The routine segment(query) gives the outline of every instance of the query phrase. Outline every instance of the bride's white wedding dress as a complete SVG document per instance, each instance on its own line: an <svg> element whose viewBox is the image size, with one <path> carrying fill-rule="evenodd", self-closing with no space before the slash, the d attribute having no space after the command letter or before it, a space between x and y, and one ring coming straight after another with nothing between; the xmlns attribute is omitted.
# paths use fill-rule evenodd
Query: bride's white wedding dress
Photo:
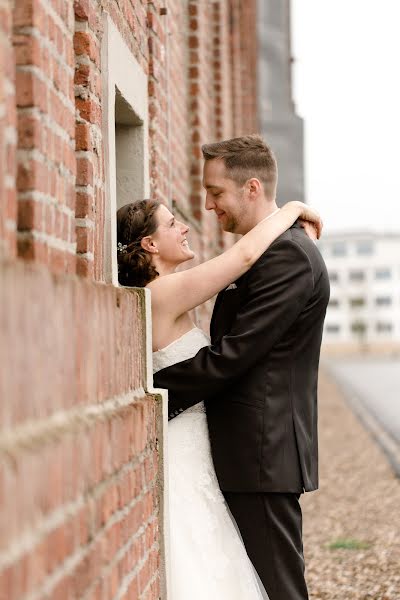
<svg viewBox="0 0 400 600"><path fill-rule="evenodd" d="M204 405L202 402L181 413L169 422L168 439L169 496L171 591L170 600L269 600L248 557L236 525L219 487L212 460ZM199 349L211 343L204 332L194 328L166 347L153 353L154 372L194 356Z"/></svg>

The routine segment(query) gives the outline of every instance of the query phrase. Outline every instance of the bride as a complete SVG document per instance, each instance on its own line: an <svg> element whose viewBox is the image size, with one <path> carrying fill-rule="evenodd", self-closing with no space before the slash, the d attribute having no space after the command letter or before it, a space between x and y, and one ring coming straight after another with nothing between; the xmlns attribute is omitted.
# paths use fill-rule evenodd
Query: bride
<svg viewBox="0 0 400 600"><path fill-rule="evenodd" d="M192 357L204 346L209 345L210 341L206 334L194 325L189 314L190 310L200 305L231 284L252 267L274 240L301 218L309 237L320 237L321 222L317 213L301 202L290 202L259 223L223 254L185 271L175 272L178 266L194 257L187 238L189 227L176 219L166 206L153 200L144 200L122 206L117 213L118 265L120 285L147 287L151 290L153 330L153 364L155 372L176 363ZM260 600L268 597L247 555L237 527L220 490L212 462L204 404L201 402L170 421L168 432L169 505L172 600Z"/></svg>

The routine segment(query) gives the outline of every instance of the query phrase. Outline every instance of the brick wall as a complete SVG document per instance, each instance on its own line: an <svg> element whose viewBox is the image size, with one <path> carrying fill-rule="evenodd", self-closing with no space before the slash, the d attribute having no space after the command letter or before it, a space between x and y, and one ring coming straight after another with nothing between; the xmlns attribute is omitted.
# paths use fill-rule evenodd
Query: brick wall
<svg viewBox="0 0 400 600"><path fill-rule="evenodd" d="M73 5L69 2L55 2L35 0L15 0L13 15L13 37L15 60L17 127L18 136L17 155L18 255L48 265L56 272L71 273L75 271L76 258L74 221L75 217L75 183L76 163L74 139L75 135L75 108L73 82L74 74L73 38L74 32Z"/></svg>
<svg viewBox="0 0 400 600"><path fill-rule="evenodd" d="M55 279L49 271L20 263L7 262L0 271L0 304L8 319L1 322L0 427L0 600L20 600L27 598L77 599L82 598L113 599L118 592L120 598L156 598L159 594L159 534L158 441L159 405L151 395L145 393L143 307L143 298L138 294L73 278Z"/></svg>
<svg viewBox="0 0 400 600"><path fill-rule="evenodd" d="M201 145L206 142L257 130L255 2L182 0L0 0L0 398L0 600L157 599L163 587L162 486L162 426L160 398L147 390L145 348L145 310L141 293L104 285L104 228L106 219L105 136L103 128L104 75L101 62L103 10L107 12L148 79L149 111L149 167L151 195L172 206L191 226L191 241L200 261L232 243L232 236L222 237L213 215L205 214L201 184ZM200 324L207 327L208 307L199 311Z"/></svg>
<svg viewBox="0 0 400 600"><path fill-rule="evenodd" d="M75 15L73 47L75 54L75 74L74 79L76 115L75 134L76 164L76 210L77 274L91 278L102 279L103 259L102 233L104 225L104 186L101 121L101 94L100 36L97 4L91 0L80 0L74 3Z"/></svg>
<svg viewBox="0 0 400 600"><path fill-rule="evenodd" d="M15 158L17 133L16 128L15 90L15 77L14 60L12 44L12 12L10 3L6 0L0 0L0 141L0 255L16 256L16 221Z"/></svg>

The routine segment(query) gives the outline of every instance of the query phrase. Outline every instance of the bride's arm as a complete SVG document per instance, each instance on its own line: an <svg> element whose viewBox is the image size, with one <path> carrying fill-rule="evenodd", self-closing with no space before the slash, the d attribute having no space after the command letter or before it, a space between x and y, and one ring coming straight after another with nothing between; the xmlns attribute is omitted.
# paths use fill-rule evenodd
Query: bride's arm
<svg viewBox="0 0 400 600"><path fill-rule="evenodd" d="M152 300L153 308L160 310L171 318L176 318L211 298L250 269L275 239L291 227L299 217L308 221L315 223L319 235L322 225L318 213L303 203L295 201L288 203L274 215L260 222L230 248L220 255L197 266L187 270L158 278L149 284L152 294Z"/></svg>

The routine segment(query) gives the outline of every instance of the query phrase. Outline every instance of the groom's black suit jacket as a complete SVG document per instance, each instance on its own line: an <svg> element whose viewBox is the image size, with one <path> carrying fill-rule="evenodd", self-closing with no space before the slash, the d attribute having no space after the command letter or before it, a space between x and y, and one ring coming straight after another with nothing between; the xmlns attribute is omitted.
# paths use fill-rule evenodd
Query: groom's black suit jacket
<svg viewBox="0 0 400 600"><path fill-rule="evenodd" d="M329 281L325 265L319 251L297 223L273 243L248 272L236 282L236 288L223 291L217 297L211 323L211 345L200 350L194 357L155 373L155 386L169 389L169 412L171 418L200 401L205 400L213 460L220 486L223 491L248 492L288 492L299 493L316 489L318 484L317 391L318 370L323 323L329 298Z"/></svg>

